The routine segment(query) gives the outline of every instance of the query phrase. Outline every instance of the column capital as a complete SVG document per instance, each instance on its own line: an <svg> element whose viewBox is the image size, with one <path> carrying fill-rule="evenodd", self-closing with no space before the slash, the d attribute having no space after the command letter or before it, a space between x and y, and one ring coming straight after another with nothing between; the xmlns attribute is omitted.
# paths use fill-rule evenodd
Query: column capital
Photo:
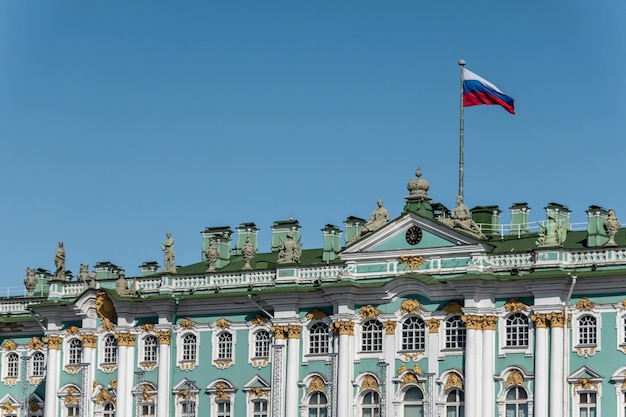
<svg viewBox="0 0 626 417"><path fill-rule="evenodd" d="M482 329L485 330L494 330L496 329L496 325L498 321L498 316L486 315L482 317Z"/></svg>
<svg viewBox="0 0 626 417"><path fill-rule="evenodd" d="M159 341L159 344L170 345L171 343L171 331L167 330L157 330L156 329L155 334Z"/></svg>
<svg viewBox="0 0 626 417"><path fill-rule="evenodd" d="M288 325L287 328L287 335L289 339L299 339L300 337L301 330L301 326L299 325Z"/></svg>
<svg viewBox="0 0 626 417"><path fill-rule="evenodd" d="M530 315L530 319L535 323L535 328L547 328L548 326L548 319L547 314L543 313L536 313Z"/></svg>
<svg viewBox="0 0 626 417"><path fill-rule="evenodd" d="M441 320L435 319L430 319L425 321L428 327L428 332L432 334L433 333L438 333L441 322Z"/></svg>
<svg viewBox="0 0 626 417"><path fill-rule="evenodd" d="M394 335L397 324L397 322L390 320L389 320L382 323L385 329L386 335Z"/></svg>
<svg viewBox="0 0 626 417"><path fill-rule="evenodd" d="M84 348L96 348L97 334L84 333L79 335L79 339L80 339L82 343Z"/></svg>
<svg viewBox="0 0 626 417"><path fill-rule="evenodd" d="M118 346L122 346L133 347L135 343L136 335L136 334L128 332L117 332L119 333L115 333L115 337L118 341Z"/></svg>
<svg viewBox="0 0 626 417"><path fill-rule="evenodd" d="M354 322L350 321L339 320L331 323L330 327L333 329L336 335L347 335L354 336Z"/></svg>
<svg viewBox="0 0 626 417"><path fill-rule="evenodd" d="M552 312L547 314L547 317L550 322L550 326L553 328L562 328L564 327L564 323L565 315L563 312Z"/></svg>
<svg viewBox="0 0 626 417"><path fill-rule="evenodd" d="M288 326L281 326L277 325L271 327L271 330L274 335L275 340L276 339L286 339L288 335L289 331Z"/></svg>
<svg viewBox="0 0 626 417"><path fill-rule="evenodd" d="M465 323L467 331L468 330L482 330L482 326L483 318L482 316L474 315L462 315L461 320Z"/></svg>
<svg viewBox="0 0 626 417"><path fill-rule="evenodd" d="M45 336L43 340L48 346L48 349L53 350L61 350L62 338L63 337L52 335L49 336Z"/></svg>

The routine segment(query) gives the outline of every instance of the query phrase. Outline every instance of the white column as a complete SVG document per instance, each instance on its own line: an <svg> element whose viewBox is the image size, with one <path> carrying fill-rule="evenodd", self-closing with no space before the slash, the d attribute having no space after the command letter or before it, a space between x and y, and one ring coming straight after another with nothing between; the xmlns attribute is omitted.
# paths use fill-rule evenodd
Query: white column
<svg viewBox="0 0 626 417"><path fill-rule="evenodd" d="M158 380L157 395L157 417L169 417L170 397L169 393L170 385L170 355L171 333L169 330L157 330L156 334L159 340Z"/></svg>
<svg viewBox="0 0 626 417"><path fill-rule="evenodd" d="M482 393L482 417L494 417L495 413L495 394L494 379L495 361L494 357L495 347L495 330L498 319L498 316L485 316L484 326L482 331L483 335L482 340L482 380L480 384L483 388Z"/></svg>
<svg viewBox="0 0 626 417"><path fill-rule="evenodd" d="M395 416L393 400L395 399L394 385L392 381L394 374L395 355L397 350L396 347L396 327L398 323L389 319L388 321L384 322L385 332L384 360L386 364L385 381L386 409L385 416Z"/></svg>
<svg viewBox="0 0 626 417"><path fill-rule="evenodd" d="M535 359L534 368L535 377L534 382L534 416L548 416L549 405L548 401L549 393L549 387L548 380L549 376L548 367L548 340L547 319L546 314L533 314L531 317L535 324L535 350L534 355Z"/></svg>
<svg viewBox="0 0 626 417"><path fill-rule="evenodd" d="M57 417L58 399L57 395L59 387L60 363L60 351L63 339L59 336L53 335L49 335L44 338L44 342L48 344L47 358L46 375L45 381L44 417Z"/></svg>
<svg viewBox="0 0 626 417"><path fill-rule="evenodd" d="M564 316L564 312L555 312L549 314L551 330L550 353L550 408L550 417L558 417L562 416L563 410L563 394L564 390L563 367L563 336Z"/></svg>
<svg viewBox="0 0 626 417"><path fill-rule="evenodd" d="M434 373L438 378L439 374L439 359L440 354L439 349L439 330L441 321L436 319L427 320L428 333L427 337L428 349L427 353L428 357L428 373Z"/></svg>
<svg viewBox="0 0 626 417"><path fill-rule="evenodd" d="M301 327L298 325L288 325L288 334L286 380L285 415L288 416L298 416L298 389L300 342L300 337Z"/></svg>
<svg viewBox="0 0 626 417"><path fill-rule="evenodd" d="M132 404L133 360L133 351L136 335L128 332L122 332L114 334L118 341L118 377L117 381L116 414L127 416L132 416Z"/></svg>
<svg viewBox="0 0 626 417"><path fill-rule="evenodd" d="M83 369L87 371L87 381L95 381L95 368L98 362L95 353L97 335L93 334L81 334L79 337L83 345L83 357L82 362L90 365ZM89 391L86 393L81 393L81 395L85 395L89 400L85 402L88 410L80 411L86 415L92 415L92 411L93 405L91 399L93 392L92 384L88 384Z"/></svg>
<svg viewBox="0 0 626 417"><path fill-rule="evenodd" d="M338 369L337 386L337 397L336 416L351 416L351 408L352 388L350 371L351 351L351 340L354 334L354 322L350 321L337 321L333 323L333 328L339 335Z"/></svg>
<svg viewBox="0 0 626 417"><path fill-rule="evenodd" d="M480 382L480 370L482 359L480 348L482 344L482 330L481 332L482 325L480 321L481 317L470 315L465 315L461 317L466 324L466 341L465 364L465 415L468 417L480 417L480 412L479 408L481 391L479 386Z"/></svg>
<svg viewBox="0 0 626 417"><path fill-rule="evenodd" d="M280 360L281 366L280 370L281 384L279 388L280 390L280 396L275 396L275 376L276 375L272 374L272 400L270 404L271 411L276 406L273 401L278 401L280 404L280 412L278 417L285 417L286 401L286 365L285 360L287 355L285 345L286 347L286 339L288 332L288 326L278 325L271 328L274 335L275 344L282 346ZM273 367L277 364L273 363Z"/></svg>

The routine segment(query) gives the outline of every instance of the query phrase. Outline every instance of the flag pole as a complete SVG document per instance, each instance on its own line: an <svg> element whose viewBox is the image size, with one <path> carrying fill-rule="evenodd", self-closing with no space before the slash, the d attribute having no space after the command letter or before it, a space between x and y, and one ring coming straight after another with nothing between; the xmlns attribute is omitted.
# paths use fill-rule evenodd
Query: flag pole
<svg viewBox="0 0 626 417"><path fill-rule="evenodd" d="M460 139L459 146L460 144L459 153L459 191L458 195L463 197L464 192L463 188L464 170L464 117L463 94L463 85L464 79L463 74L463 70L466 63L462 58L457 62L460 67Z"/></svg>

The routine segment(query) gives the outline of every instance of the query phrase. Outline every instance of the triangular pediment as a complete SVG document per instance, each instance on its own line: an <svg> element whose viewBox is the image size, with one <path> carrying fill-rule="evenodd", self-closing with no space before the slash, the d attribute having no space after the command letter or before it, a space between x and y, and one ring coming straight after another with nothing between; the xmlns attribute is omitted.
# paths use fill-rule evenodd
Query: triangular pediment
<svg viewBox="0 0 626 417"><path fill-rule="evenodd" d="M421 255L437 255L457 253L465 253L490 252L492 247L486 243L458 232L436 221L423 218L411 213L409 213L392 221L380 229L364 237L346 248L339 256L343 259L354 259L360 254L387 253L392 252L413 253ZM419 239L407 239L407 231L412 228L419 228Z"/></svg>
<svg viewBox="0 0 626 417"><path fill-rule="evenodd" d="M603 379L602 375L601 375L590 368L586 366L582 366L582 367L572 373L568 378L571 382L582 378L586 378L592 380L601 380Z"/></svg>

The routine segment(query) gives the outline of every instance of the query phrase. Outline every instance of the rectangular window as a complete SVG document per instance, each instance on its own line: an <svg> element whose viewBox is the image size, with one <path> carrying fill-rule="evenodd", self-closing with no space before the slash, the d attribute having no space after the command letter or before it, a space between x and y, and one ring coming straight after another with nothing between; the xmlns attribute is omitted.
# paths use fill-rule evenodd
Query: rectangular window
<svg viewBox="0 0 626 417"><path fill-rule="evenodd" d="M253 417L268 417L268 405L267 401L255 401L253 404Z"/></svg>

